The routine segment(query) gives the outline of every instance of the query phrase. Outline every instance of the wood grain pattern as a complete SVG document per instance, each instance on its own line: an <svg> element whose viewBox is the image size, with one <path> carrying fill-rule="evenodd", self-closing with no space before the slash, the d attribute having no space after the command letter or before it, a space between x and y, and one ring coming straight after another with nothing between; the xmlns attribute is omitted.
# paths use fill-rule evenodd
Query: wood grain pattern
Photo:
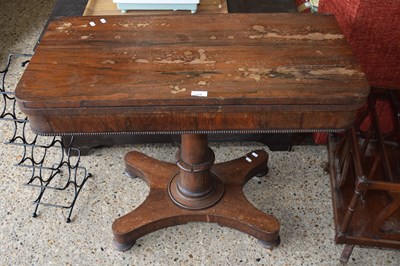
<svg viewBox="0 0 400 266"><path fill-rule="evenodd" d="M45 133L61 132L138 131L149 130L135 120L131 124L109 128L104 126L115 112L127 117L136 114L151 120L155 130L166 124L165 119L174 121L175 130L182 130L191 127L195 130L206 130L235 129L242 119L253 121L266 117L267 121L247 123L248 129L283 128L313 128L315 114L320 116L322 128L345 128L349 126L357 110L365 101L369 88L365 78L332 16L313 16L301 14L225 14L221 15L190 15L139 17L106 17L107 23L102 24L97 17L64 18L52 22L17 88L17 96L21 109L29 115L34 129L40 132L42 126ZM82 119L82 123L76 123L73 129L60 126L58 121L61 115L63 120ZM193 90L208 91L208 97L194 97L190 95ZM188 114L187 119L181 117L184 112L209 121L204 124L194 120ZM287 118L293 114L297 120L284 125L282 118ZM90 20L97 22L95 27L89 25ZM272 108L276 110L268 115ZM187 122L175 122L182 119ZM283 111L286 115L278 116ZM124 124L122 120L116 124Z"/></svg>

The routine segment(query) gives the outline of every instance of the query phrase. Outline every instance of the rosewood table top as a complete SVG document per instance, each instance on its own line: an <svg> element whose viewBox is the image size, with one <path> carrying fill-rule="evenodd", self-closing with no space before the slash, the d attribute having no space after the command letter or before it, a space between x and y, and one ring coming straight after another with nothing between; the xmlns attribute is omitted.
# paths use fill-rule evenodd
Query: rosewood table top
<svg viewBox="0 0 400 266"><path fill-rule="evenodd" d="M65 17L51 22L17 88L16 94L21 110L28 114L33 130L43 134L68 134L122 132L237 132L293 130L297 131L330 130L348 128L360 106L364 103L369 92L368 84L333 16L300 14L209 14L204 15L148 16L139 17L121 16L104 17L105 23L100 22L99 17Z"/></svg>

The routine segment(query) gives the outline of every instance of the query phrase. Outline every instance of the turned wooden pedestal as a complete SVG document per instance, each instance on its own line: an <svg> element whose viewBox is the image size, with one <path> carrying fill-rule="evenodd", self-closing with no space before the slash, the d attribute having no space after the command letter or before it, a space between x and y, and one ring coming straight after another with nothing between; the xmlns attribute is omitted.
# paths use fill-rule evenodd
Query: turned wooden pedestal
<svg viewBox="0 0 400 266"><path fill-rule="evenodd" d="M151 232L174 225L183 224L190 222L213 222L242 231L257 238L264 247L272 248L279 243L279 232L280 224L276 218L257 209L247 200L242 191L243 186L255 175L261 173L266 173L267 169L268 154L262 150L253 151L238 159L214 165L214 154L207 144L207 135L195 135L182 135L182 146L177 155L177 164L162 162L137 152L130 152L125 156L126 172L129 177L138 177L146 181L150 188L150 192L146 200L137 209L118 219L113 224L114 242L117 249L123 251L129 249L137 239Z"/></svg>

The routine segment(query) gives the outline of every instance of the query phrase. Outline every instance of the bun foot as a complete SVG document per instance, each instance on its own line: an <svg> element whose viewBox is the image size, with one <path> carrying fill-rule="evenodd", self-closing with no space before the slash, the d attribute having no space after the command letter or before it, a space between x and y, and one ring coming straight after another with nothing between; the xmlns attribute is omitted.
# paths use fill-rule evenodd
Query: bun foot
<svg viewBox="0 0 400 266"><path fill-rule="evenodd" d="M263 247L267 249L271 250L278 246L280 244L281 240L279 234L277 238L275 241L269 242L261 240L258 240L259 244Z"/></svg>
<svg viewBox="0 0 400 266"><path fill-rule="evenodd" d="M256 177L262 177L267 175L269 171L269 168L266 163L265 166L261 171L256 174Z"/></svg>
<svg viewBox="0 0 400 266"><path fill-rule="evenodd" d="M115 241L114 239L113 242L114 248L118 251L124 252L125 251L130 250L128 249L132 248L136 241L130 242L132 243L127 243L123 244Z"/></svg>
<svg viewBox="0 0 400 266"><path fill-rule="evenodd" d="M134 179L139 177L133 173L128 169L127 168L125 169L123 174L128 177Z"/></svg>

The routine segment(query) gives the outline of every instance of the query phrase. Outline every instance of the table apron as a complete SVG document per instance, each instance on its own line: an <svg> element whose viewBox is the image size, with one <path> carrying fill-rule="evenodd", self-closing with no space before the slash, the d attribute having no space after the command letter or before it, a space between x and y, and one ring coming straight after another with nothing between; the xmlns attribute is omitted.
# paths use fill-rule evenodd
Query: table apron
<svg viewBox="0 0 400 266"><path fill-rule="evenodd" d="M196 133L231 133L269 132L273 133L282 132L301 132L336 131L349 128L354 120L358 110L348 111L305 111L301 112L276 110L262 113L246 112L234 113L220 112L198 113L194 112L190 113L177 113L173 112L147 113L128 112L124 113L106 114L46 115L30 115L29 118L32 129L39 134L46 135L75 135L117 133L144 134L148 133L163 134Z"/></svg>

